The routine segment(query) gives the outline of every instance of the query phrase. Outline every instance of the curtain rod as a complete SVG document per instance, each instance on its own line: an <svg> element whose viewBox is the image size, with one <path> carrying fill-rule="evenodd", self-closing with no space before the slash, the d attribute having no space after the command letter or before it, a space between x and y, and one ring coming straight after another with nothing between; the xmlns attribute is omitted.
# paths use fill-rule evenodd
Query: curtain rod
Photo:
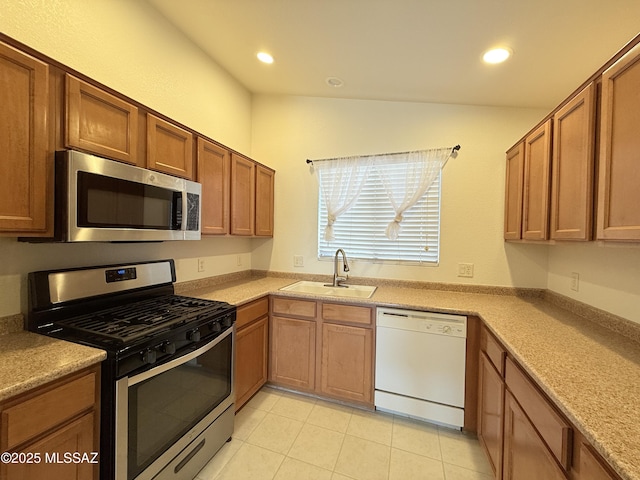
<svg viewBox="0 0 640 480"><path fill-rule="evenodd" d="M413 153L418 152L419 150L417 151L413 151L399 152L383 154L375 154L376 156L379 155L397 155ZM461 146L459 144L452 147L452 150L451 154L460 150ZM306 161L307 164L313 164L314 160L308 159ZM333 159L317 159L316 161L335 160ZM372 155L367 155L370 156L374 156Z"/></svg>

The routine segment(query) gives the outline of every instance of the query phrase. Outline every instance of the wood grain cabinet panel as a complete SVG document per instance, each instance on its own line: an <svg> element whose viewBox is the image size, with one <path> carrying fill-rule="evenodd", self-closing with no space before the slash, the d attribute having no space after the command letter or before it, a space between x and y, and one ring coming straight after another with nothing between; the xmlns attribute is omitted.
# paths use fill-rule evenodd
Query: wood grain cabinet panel
<svg viewBox="0 0 640 480"><path fill-rule="evenodd" d="M507 391L505 397L504 457L502 480L566 480L567 478L547 449L544 443L529 420L511 394Z"/></svg>
<svg viewBox="0 0 640 480"><path fill-rule="evenodd" d="M96 465L86 461L65 463L65 454L74 453L87 454L87 459L92 460L92 452L98 452L97 447L94 443L94 413L85 415L27 447L20 449L20 452L40 455L40 463L13 463L4 465L4 476L0 475L3 479L12 480L57 479L89 480L98 477L94 474ZM45 461L45 455L56 455L60 462Z"/></svg>
<svg viewBox="0 0 640 480"><path fill-rule="evenodd" d="M602 74L601 121L598 191L597 239L602 240L623 240L640 241L640 187L640 134L640 94L640 44L630 51Z"/></svg>
<svg viewBox="0 0 640 480"><path fill-rule="evenodd" d="M345 323L352 323L370 326L373 324L373 309L368 307L330 303L322 303L322 316L323 320L344 322Z"/></svg>
<svg viewBox="0 0 640 480"><path fill-rule="evenodd" d="M99 407L100 383L99 366L95 366L7 400L0 405L0 451L5 452L31 453L40 455L40 463L0 463L0 479L15 480L27 480L44 478L90 480L99 477L98 464L85 462L79 463L64 463L64 453L76 453L92 458L92 452L99 452ZM46 454L60 454L60 463L45 460Z"/></svg>
<svg viewBox="0 0 640 480"><path fill-rule="evenodd" d="M594 181L595 109L596 86L591 83L553 115L553 138L550 233L551 239L588 241L592 238Z"/></svg>
<svg viewBox="0 0 640 480"><path fill-rule="evenodd" d="M44 63L3 43L0 43L0 133L0 144L2 172L0 176L0 231L21 233L26 236L35 236L30 233L52 234L53 224L46 204L53 201L53 149L48 127L49 103L49 66Z"/></svg>
<svg viewBox="0 0 640 480"><path fill-rule="evenodd" d="M238 154L232 153L231 158L231 203L230 207L231 215L231 222L230 233L234 235L250 236L254 235L255 229L255 175L256 163Z"/></svg>
<svg viewBox="0 0 640 480"><path fill-rule="evenodd" d="M501 480L502 474L503 432L504 408L504 398L505 388L504 381L500 374L496 371L488 357L484 353L480 353L479 376L478 415L478 438L486 451L496 480Z"/></svg>
<svg viewBox="0 0 640 480"><path fill-rule="evenodd" d="M312 319L316 317L317 305L315 301L301 300L285 297L272 297L272 310L274 314L308 318Z"/></svg>
<svg viewBox="0 0 640 480"><path fill-rule="evenodd" d="M266 314L262 318L239 330L236 335L235 391L236 395L236 410L240 409L267 381L268 369L268 337L269 323Z"/></svg>
<svg viewBox="0 0 640 480"><path fill-rule="evenodd" d="M256 180L255 187L256 191L255 196L256 203L255 208L255 236L273 237L274 207L274 184L275 172L261 165L256 165Z"/></svg>
<svg viewBox="0 0 640 480"><path fill-rule="evenodd" d="M572 477L573 480L616 480L619 478L610 473L608 468L603 465L603 462L595 452L587 445L583 442L580 442L579 451L580 458L579 463L579 472L572 472L575 474Z"/></svg>
<svg viewBox="0 0 640 480"><path fill-rule="evenodd" d="M191 180L194 178L193 171L193 137L191 133L177 126L151 114L147 114L147 168Z"/></svg>
<svg viewBox="0 0 640 480"><path fill-rule="evenodd" d="M316 331L317 325L315 320L307 320L295 318L287 318L272 316L271 321L271 330L270 343L271 347L270 380L279 384L310 391L314 390L316 384L315 380L316 358Z"/></svg>
<svg viewBox="0 0 640 480"><path fill-rule="evenodd" d="M521 142L509 150L506 155L506 174L505 197L504 232L504 240L517 240L522 238L522 217L523 195L524 155L524 143Z"/></svg>
<svg viewBox="0 0 640 480"><path fill-rule="evenodd" d="M524 410L537 430L548 446L550 451L565 470L569 470L571 459L572 428L555 410L553 406L545 399L535 386L509 357L506 362L505 377L507 386Z"/></svg>
<svg viewBox="0 0 640 480"><path fill-rule="evenodd" d="M65 80L66 84L65 95L66 100L65 143L67 147L76 148L105 157L136 165L138 165L137 151L138 143L138 108L106 92L75 77L67 74Z"/></svg>
<svg viewBox="0 0 640 480"><path fill-rule="evenodd" d="M202 184L202 219L201 234L206 235L223 235L229 233L230 184L230 154L228 150L202 138L197 138L197 181Z"/></svg>
<svg viewBox="0 0 640 480"><path fill-rule="evenodd" d="M549 201L550 193L549 186L551 167L551 128L552 120L550 119L528 135L525 140L524 171L523 214L522 238L529 240L544 240L548 239L549 211Z"/></svg>
<svg viewBox="0 0 640 480"><path fill-rule="evenodd" d="M371 329L325 323L322 327L321 391L326 394L344 399L367 403L372 402L373 392L373 333Z"/></svg>

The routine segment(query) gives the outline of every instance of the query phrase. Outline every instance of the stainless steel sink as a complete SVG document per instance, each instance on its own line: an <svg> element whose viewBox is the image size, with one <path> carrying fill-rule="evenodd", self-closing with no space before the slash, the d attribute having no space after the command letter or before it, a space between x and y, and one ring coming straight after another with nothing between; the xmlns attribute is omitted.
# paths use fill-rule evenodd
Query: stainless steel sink
<svg viewBox="0 0 640 480"><path fill-rule="evenodd" d="M345 284L340 287L327 286L322 282L300 281L282 288L279 290L286 291L304 293L315 295L321 295L352 298L370 298L378 287L372 286Z"/></svg>

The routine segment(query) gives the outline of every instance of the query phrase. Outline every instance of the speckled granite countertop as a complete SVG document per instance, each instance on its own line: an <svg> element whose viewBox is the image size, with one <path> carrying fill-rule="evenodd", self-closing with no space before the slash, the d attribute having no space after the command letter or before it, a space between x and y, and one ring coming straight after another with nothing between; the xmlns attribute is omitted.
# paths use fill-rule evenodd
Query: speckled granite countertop
<svg viewBox="0 0 640 480"><path fill-rule="evenodd" d="M23 331L0 335L0 401L4 400L84 368L100 362L106 358L106 352L100 350L60 340L29 332Z"/></svg>
<svg viewBox="0 0 640 480"><path fill-rule="evenodd" d="M640 480L640 364L640 344L584 318L539 298L498 295L388 286L381 285L370 299L349 299L285 292L278 289L297 281L291 278L265 277L261 278L239 280L215 286L181 291L182 294L225 301L239 305L268 294L407 308L416 308L442 312L477 315L482 318L510 352L537 382L567 417L625 480Z"/></svg>

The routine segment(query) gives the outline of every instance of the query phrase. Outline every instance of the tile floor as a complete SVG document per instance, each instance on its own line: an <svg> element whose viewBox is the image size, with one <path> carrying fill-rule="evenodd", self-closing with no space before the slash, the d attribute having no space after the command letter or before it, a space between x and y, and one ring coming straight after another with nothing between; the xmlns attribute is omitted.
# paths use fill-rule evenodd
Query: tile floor
<svg viewBox="0 0 640 480"><path fill-rule="evenodd" d="M492 480L489 465L477 439L453 430L379 412L370 412L264 387L237 415L233 440L225 445L197 476L197 480L350 480L410 480L415 479L438 480Z"/></svg>

